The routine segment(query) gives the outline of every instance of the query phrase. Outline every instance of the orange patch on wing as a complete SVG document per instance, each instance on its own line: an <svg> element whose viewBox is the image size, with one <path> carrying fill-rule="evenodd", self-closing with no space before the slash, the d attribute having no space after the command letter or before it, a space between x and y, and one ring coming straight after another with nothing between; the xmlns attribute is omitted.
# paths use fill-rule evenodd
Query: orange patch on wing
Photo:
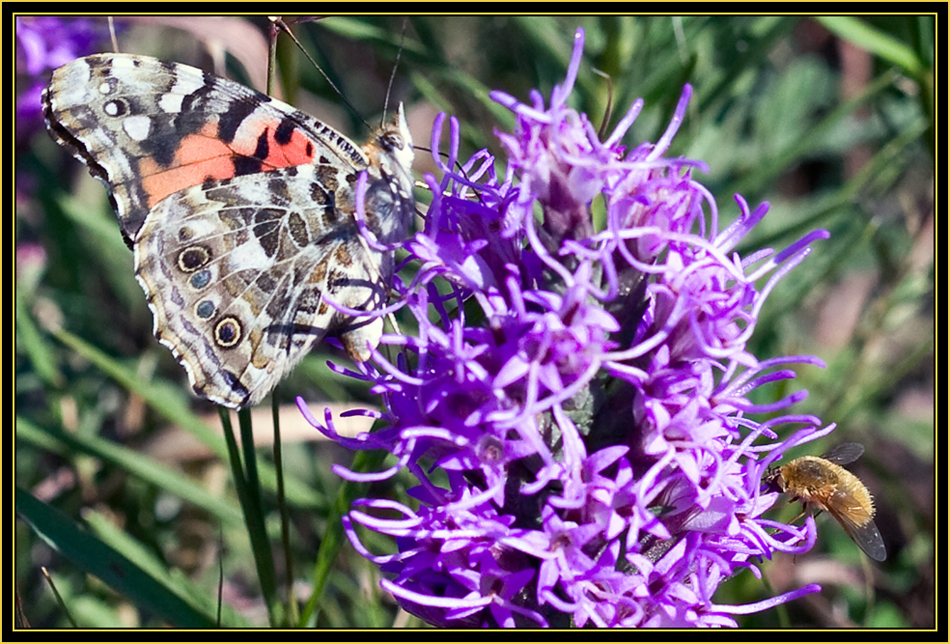
<svg viewBox="0 0 950 644"><path fill-rule="evenodd" d="M300 129L295 127L291 132L290 141L284 144L279 144L275 138L276 131L281 123L265 115L252 115L243 121L237 131L233 144L233 148L236 153L245 156L259 158L255 156L261 134L266 132L267 148L268 153L265 158L259 159L263 165L273 169L306 164L312 162L315 154L315 147L313 141L302 133Z"/></svg>
<svg viewBox="0 0 950 644"><path fill-rule="evenodd" d="M276 141L275 134L278 123L267 117L247 118L239 128L231 145L225 144L217 135L217 124L209 123L198 133L186 136L181 141L171 166L162 167L149 158L141 159L139 170L143 177L142 186L147 194L150 208L171 194L202 183L208 179L223 180L235 177L234 158L239 157L256 158L260 134L266 131L267 143L267 157L260 159L263 171L309 163L313 161L315 150L313 141L296 128L291 132L290 141L282 145Z"/></svg>
<svg viewBox="0 0 950 644"><path fill-rule="evenodd" d="M292 132L290 141L286 144L280 145L275 142L266 162L279 167L312 163L315 155L315 147L312 141L299 130L295 128ZM269 138L273 140L274 132L269 131ZM282 161L277 160L278 152Z"/></svg>
<svg viewBox="0 0 950 644"><path fill-rule="evenodd" d="M150 208L171 194L195 185L199 185L207 179L226 179L234 176L233 151L215 136L217 129L215 124L207 124L200 133L185 136L181 141L172 164L166 169L159 165L149 158L141 159L139 170L143 177L142 186L148 196Z"/></svg>

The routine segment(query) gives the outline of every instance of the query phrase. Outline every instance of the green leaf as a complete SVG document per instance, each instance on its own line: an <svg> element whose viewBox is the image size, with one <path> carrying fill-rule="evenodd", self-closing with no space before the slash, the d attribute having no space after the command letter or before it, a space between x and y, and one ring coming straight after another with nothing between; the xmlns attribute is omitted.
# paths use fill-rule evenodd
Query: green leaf
<svg viewBox="0 0 950 644"><path fill-rule="evenodd" d="M200 610L120 553L91 534L53 507L37 499L25 490L16 488L16 511L39 535L68 560L84 571L98 578L142 609L159 615L173 626L187 628L211 628L215 626L215 620Z"/></svg>
<svg viewBox="0 0 950 644"><path fill-rule="evenodd" d="M917 57L911 47L905 45L888 34L880 31L858 18L847 16L824 16L815 18L829 30L858 47L867 51L887 61L900 66L913 76L918 77L924 70L924 65Z"/></svg>
<svg viewBox="0 0 950 644"><path fill-rule="evenodd" d="M84 513L84 519L96 536L109 546L122 553L148 574L176 592L208 615L217 613L217 596L198 586L179 569L168 569L163 561L156 557L154 553L130 535L119 528L103 514L91 510ZM232 606L223 605L221 627L237 627L251 625Z"/></svg>

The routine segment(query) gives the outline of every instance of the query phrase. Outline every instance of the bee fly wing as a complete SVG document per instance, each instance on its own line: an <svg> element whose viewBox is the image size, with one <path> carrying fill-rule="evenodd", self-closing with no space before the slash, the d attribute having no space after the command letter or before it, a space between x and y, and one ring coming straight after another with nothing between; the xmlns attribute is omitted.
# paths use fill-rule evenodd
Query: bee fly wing
<svg viewBox="0 0 950 644"><path fill-rule="evenodd" d="M833 507L828 507L829 511L838 521L855 543L863 552L876 561L883 562L886 558L886 550L881 536L873 520L868 519L864 524L858 525L852 518Z"/></svg>
<svg viewBox="0 0 950 644"><path fill-rule="evenodd" d="M848 529L848 533L861 550L871 558L879 562L883 562L886 558L886 550L881 536L873 520L862 526L853 526Z"/></svg>
<svg viewBox="0 0 950 644"><path fill-rule="evenodd" d="M832 448L821 457L826 460L835 464L842 465L854 462L864 453L865 449L861 444L852 442L850 443L844 443Z"/></svg>

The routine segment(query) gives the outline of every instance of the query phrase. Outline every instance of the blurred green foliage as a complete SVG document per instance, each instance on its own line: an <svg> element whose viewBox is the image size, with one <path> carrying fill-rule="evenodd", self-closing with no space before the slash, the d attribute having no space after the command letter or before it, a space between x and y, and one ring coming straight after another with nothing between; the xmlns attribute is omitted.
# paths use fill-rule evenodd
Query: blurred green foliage
<svg viewBox="0 0 950 644"><path fill-rule="evenodd" d="M753 352L760 357L817 354L829 367L802 369L797 379L769 391L775 398L804 387L812 394L798 409L840 426L828 443L860 440L868 451L853 469L875 494L889 558L883 565L863 569L860 552L830 517L819 517L819 544L808 557L763 563L762 570L776 593L819 578L825 590L784 608L738 618L743 626L931 627L934 622L934 253L934 18L904 15L820 19L797 16L426 17L335 17L293 24L293 30L358 114L346 112L338 95L284 36L277 50L285 98L362 141L367 132L359 117L377 123L398 53L390 103L406 102L417 145L426 145L434 112L444 109L462 121L463 157L483 147L500 152L492 130L510 130L514 117L490 101L487 92L497 88L524 100L533 88L545 95L563 79L576 28L583 26L588 40L571 104L609 132L638 96L646 105L625 141L631 146L662 135L686 81L694 87L694 98L670 153L706 161L710 174L699 177L717 198L721 229L738 212L732 196L740 192L752 206L769 200L772 209L742 253L766 246L781 249L814 227L833 233L771 293L755 332ZM169 617L100 582L101 554L70 560L48 546L75 533L76 523L111 551L120 552L156 585L185 599L181 609L229 625L268 623L230 473L222 467L225 443L194 412L209 409L191 398L181 369L151 335L151 319L103 189L40 131L18 155L16 349L16 485L49 503L32 507L47 531L16 525L16 583L22 614L33 627L69 626L68 618L39 572L46 565L71 616L80 626L162 626ZM284 585L288 559L301 608L310 595L319 547L327 537L339 483L329 466L351 456L324 443L294 440L283 443L290 527L285 560L269 449L260 449L265 528L274 549L279 584ZM212 68L247 82L254 76L237 61L266 65L267 21L255 18L129 19L119 49ZM323 563L326 587L308 624L329 627L423 626L401 614L377 587L378 572L345 544ZM307 359L281 389L286 397L374 404L366 389L327 370L324 351ZM162 462L143 449L172 422L209 447L205 458ZM719 590L717 603L748 603L772 595L764 582L744 572ZM379 535L366 535L368 548L379 554L393 550ZM241 36L249 24L259 27L260 42ZM220 582L225 611L215 615ZM377 494L402 494L399 483ZM421 151L417 169L428 168Z"/></svg>

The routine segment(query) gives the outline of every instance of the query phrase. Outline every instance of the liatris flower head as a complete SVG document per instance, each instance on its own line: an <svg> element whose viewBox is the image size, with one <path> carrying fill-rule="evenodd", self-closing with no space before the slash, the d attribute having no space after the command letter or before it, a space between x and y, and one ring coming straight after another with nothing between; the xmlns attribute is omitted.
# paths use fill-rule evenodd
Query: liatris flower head
<svg viewBox="0 0 950 644"><path fill-rule="evenodd" d="M684 115L691 91L688 85L660 141L627 151L620 142L642 107L638 100L606 139L567 102L580 66L584 31L578 31L565 85L555 88L548 103L535 91L528 105L498 91L491 97L517 115L515 132L498 134L507 158L497 160L483 150L465 162L458 162L458 123L450 118L447 161L434 154L442 178L426 177L433 196L424 229L404 245L418 270L411 282L393 286L418 325L417 334L383 336L397 357L392 361L379 351L352 376L368 380L386 404L382 430L350 440L337 436L329 413L321 424L300 400L301 410L316 427L353 449L386 449L398 462L381 473L338 472L351 481L382 480L404 467L417 479L412 506L387 499L362 498L343 521L354 546L391 576L380 583L409 611L440 626L735 626L734 614L761 610L817 590L813 585L749 606L715 604L712 596L721 582L745 568L759 575L757 563L778 551L802 552L815 542L812 518L801 528L762 519L778 495L761 484L767 469L788 448L831 432L812 416L774 415L807 395L801 391L769 405L754 405L747 396L761 385L794 377L790 363L822 364L810 356L759 360L745 348L765 299L776 282L810 253L809 243L828 234L814 231L779 254L767 249L743 258L733 249L767 212L767 203L753 210L738 196L736 220L721 231L712 195L692 176L704 163L664 157ZM356 524L395 537L397 553L370 554L357 535ZM445 118L440 116L433 129L432 150L440 151ZM598 225L591 214L596 200L603 204L604 222ZM763 423L749 416L765 411L773 415Z"/></svg>

